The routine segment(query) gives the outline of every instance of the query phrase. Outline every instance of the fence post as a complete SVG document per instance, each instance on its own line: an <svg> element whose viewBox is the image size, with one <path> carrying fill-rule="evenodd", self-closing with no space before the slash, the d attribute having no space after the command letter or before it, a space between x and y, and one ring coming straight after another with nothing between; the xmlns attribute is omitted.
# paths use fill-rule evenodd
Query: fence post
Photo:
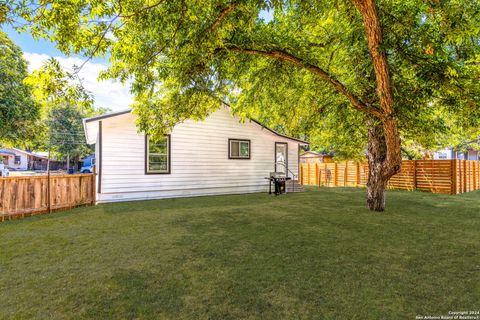
<svg viewBox="0 0 480 320"><path fill-rule="evenodd" d="M417 160L410 160L413 162L412 169L413 173L412 171L413 189L414 190L418 189L417 188Z"/></svg>
<svg viewBox="0 0 480 320"><path fill-rule="evenodd" d="M320 169L318 165L318 162L315 162L315 168L316 176L316 180L315 185L316 183L319 187L320 185L321 174Z"/></svg>
<svg viewBox="0 0 480 320"><path fill-rule="evenodd" d="M477 189L480 189L480 160L478 161L477 162L477 178L476 176L477 180Z"/></svg>
<svg viewBox="0 0 480 320"><path fill-rule="evenodd" d="M357 161L356 168L356 186L358 187L360 184L360 165Z"/></svg>
<svg viewBox="0 0 480 320"><path fill-rule="evenodd" d="M312 170L310 165L310 161L308 164L308 184L312 184L312 177L311 170Z"/></svg>
<svg viewBox="0 0 480 320"><path fill-rule="evenodd" d="M478 184L479 182L477 178L478 170L478 165L477 161L473 161L473 166L474 170L473 175L474 186L474 190L477 190L478 188Z"/></svg>
<svg viewBox="0 0 480 320"><path fill-rule="evenodd" d="M466 193L467 191L467 164L466 160L462 160L463 162L463 171L464 181L463 192Z"/></svg>
<svg viewBox="0 0 480 320"><path fill-rule="evenodd" d="M48 168L47 175L47 209L48 213L51 213L51 182L50 171Z"/></svg>
<svg viewBox="0 0 480 320"><path fill-rule="evenodd" d="M1 213L0 211L1 217L1 221L3 222L5 218L6 212L4 204L5 204L5 180L3 176L0 176L1 187L0 192L1 198L0 196L0 201Z"/></svg>
<svg viewBox="0 0 480 320"><path fill-rule="evenodd" d="M303 184L303 163L299 163L299 183L302 184Z"/></svg>
<svg viewBox="0 0 480 320"><path fill-rule="evenodd" d="M480 174L479 175L480 165L479 167L480 162L479 161L475 161L476 169L475 182L476 180L476 190L480 189L480 178L479 180Z"/></svg>
<svg viewBox="0 0 480 320"><path fill-rule="evenodd" d="M327 163L324 163L324 185L327 186L328 186L328 182L327 180L328 176L327 171Z"/></svg>
<svg viewBox="0 0 480 320"><path fill-rule="evenodd" d="M347 186L348 178L348 161L345 161L344 177L344 184L345 188Z"/></svg>
<svg viewBox="0 0 480 320"><path fill-rule="evenodd" d="M477 189L476 172L476 163L474 162L472 162L472 191Z"/></svg>
<svg viewBox="0 0 480 320"><path fill-rule="evenodd" d="M449 161L451 161L450 172L451 170L451 194L455 195L457 192L457 175L456 164L456 160L454 159Z"/></svg>
<svg viewBox="0 0 480 320"><path fill-rule="evenodd" d="M459 194L463 193L463 182L464 184L463 177L463 173L462 160L457 160L456 163L457 161L458 168L456 168L457 172L458 187L457 188L457 194Z"/></svg>
<svg viewBox="0 0 480 320"><path fill-rule="evenodd" d="M96 165L93 166L92 181L92 205L95 205L96 201Z"/></svg>
<svg viewBox="0 0 480 320"><path fill-rule="evenodd" d="M465 160L465 169L466 185L466 192L471 191L469 190L469 186L470 178L468 172L469 172L470 162L469 164L468 160Z"/></svg>
<svg viewBox="0 0 480 320"><path fill-rule="evenodd" d="M334 164L334 187L337 187L338 185L338 165L336 161Z"/></svg>
<svg viewBox="0 0 480 320"><path fill-rule="evenodd" d="M465 160L465 177L466 181L465 186L466 186L465 188L465 192L468 192L469 190L469 180L470 182L468 171L469 173L469 164L468 160Z"/></svg>

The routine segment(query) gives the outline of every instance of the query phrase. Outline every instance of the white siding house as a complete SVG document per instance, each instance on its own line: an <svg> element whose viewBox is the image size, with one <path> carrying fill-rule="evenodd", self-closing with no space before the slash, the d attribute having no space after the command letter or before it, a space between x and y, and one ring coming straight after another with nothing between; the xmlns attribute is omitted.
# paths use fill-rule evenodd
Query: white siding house
<svg viewBox="0 0 480 320"><path fill-rule="evenodd" d="M229 108L225 106L213 113L203 121L188 120L175 126L167 139L158 145L149 141L148 137L138 131L134 123L136 117L129 111L86 119L84 123L87 142L96 144L97 174L97 202L107 202L152 199L207 195L259 192L268 190L268 181L264 178L274 171L285 171L282 165L275 166L276 158L281 161L285 157L289 177L298 178L298 166L299 146L309 144L304 141L279 134L265 127L253 120L242 122L230 114Z"/></svg>
<svg viewBox="0 0 480 320"><path fill-rule="evenodd" d="M480 152L477 150L470 149L465 152L462 152L456 151L451 148L447 148L434 152L433 155L433 159L436 160L449 160L453 159L468 160L480 160Z"/></svg>
<svg viewBox="0 0 480 320"><path fill-rule="evenodd" d="M34 161L46 160L47 158L41 155L33 153L29 151L22 150L17 148L0 148L0 160L5 166L11 170L20 170L20 171L33 169L34 165Z"/></svg>
<svg viewBox="0 0 480 320"><path fill-rule="evenodd" d="M433 153L433 159L436 160L448 160L455 159L456 157L456 152L449 148L444 149L440 150L439 150Z"/></svg>

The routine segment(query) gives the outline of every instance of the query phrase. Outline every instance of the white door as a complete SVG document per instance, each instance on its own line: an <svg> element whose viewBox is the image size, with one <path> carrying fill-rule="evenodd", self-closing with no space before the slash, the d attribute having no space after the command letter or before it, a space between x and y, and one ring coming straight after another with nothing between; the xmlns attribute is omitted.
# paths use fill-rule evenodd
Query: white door
<svg viewBox="0 0 480 320"><path fill-rule="evenodd" d="M288 151L288 145L289 144L285 143L276 142L275 145L275 172L279 172L283 173L287 175L288 163L288 157L287 159Z"/></svg>

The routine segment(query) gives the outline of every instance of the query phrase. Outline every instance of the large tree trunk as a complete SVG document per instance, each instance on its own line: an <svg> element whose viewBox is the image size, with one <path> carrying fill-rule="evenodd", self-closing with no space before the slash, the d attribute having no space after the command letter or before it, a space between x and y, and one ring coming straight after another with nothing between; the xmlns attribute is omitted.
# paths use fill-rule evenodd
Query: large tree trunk
<svg viewBox="0 0 480 320"><path fill-rule="evenodd" d="M371 56L375 77L378 100L381 112L381 116L377 117L380 121L380 125L374 125L369 132L369 147L368 145L369 172L367 204L370 210L379 211L383 211L385 207L385 190L388 180L401 169L401 159L400 140L396 118L388 59L385 51L382 47L383 43L382 29L376 5L376 0L351 0L362 15L368 47Z"/></svg>
<svg viewBox="0 0 480 320"><path fill-rule="evenodd" d="M385 207L385 190L387 185L388 179L385 178L383 167L384 162L387 156L387 148L383 129L380 124L370 128L368 134L368 166L369 170L367 186L367 207L373 211L384 211Z"/></svg>
<svg viewBox="0 0 480 320"><path fill-rule="evenodd" d="M395 122L391 123L387 122L382 124L377 124L370 127L368 134L368 158L369 172L367 186L367 207L373 211L384 211L385 207L385 192L389 179L394 175L400 171L401 165L400 151L397 156L391 156L398 153L389 151L389 148L399 148L400 142L398 136L396 138L391 136L392 132L396 132L396 127ZM388 126L395 125L393 129Z"/></svg>

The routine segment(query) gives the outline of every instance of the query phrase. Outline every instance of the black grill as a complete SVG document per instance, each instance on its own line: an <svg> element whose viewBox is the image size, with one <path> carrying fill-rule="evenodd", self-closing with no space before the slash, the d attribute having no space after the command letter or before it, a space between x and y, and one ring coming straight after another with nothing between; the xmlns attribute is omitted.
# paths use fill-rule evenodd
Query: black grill
<svg viewBox="0 0 480 320"><path fill-rule="evenodd" d="M286 181L291 180L291 178L287 176L286 175L285 173L277 172L270 172L270 176L265 179L269 179L269 194L272 194L272 182L274 186L274 193L275 195L279 195L286 192Z"/></svg>

